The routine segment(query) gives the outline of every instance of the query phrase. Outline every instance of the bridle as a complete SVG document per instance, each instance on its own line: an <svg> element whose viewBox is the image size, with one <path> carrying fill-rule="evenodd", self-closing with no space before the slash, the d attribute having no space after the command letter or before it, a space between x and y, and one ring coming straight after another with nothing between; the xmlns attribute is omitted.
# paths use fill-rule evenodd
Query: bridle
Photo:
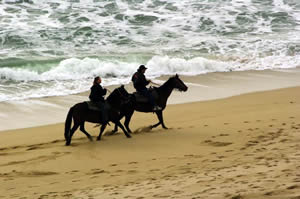
<svg viewBox="0 0 300 199"><path fill-rule="evenodd" d="M182 81L178 78L175 77L177 82L179 82L180 86L184 88L185 87L186 87ZM177 90L182 91L184 90L180 88L176 88Z"/></svg>

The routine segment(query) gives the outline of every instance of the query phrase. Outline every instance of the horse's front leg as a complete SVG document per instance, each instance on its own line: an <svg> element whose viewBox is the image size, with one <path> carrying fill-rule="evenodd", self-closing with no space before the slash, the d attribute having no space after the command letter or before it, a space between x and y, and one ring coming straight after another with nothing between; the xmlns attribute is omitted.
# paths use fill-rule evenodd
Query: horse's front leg
<svg viewBox="0 0 300 199"><path fill-rule="evenodd" d="M101 139L101 137L105 129L107 124L103 124L101 127L99 135L97 138L98 141L102 140Z"/></svg>
<svg viewBox="0 0 300 199"><path fill-rule="evenodd" d="M125 129L124 126L119 122L121 121L116 121L115 124L120 127L123 131L127 138L131 138L131 137Z"/></svg>
<svg viewBox="0 0 300 199"><path fill-rule="evenodd" d="M159 120L159 122L157 124L153 125L154 126L151 128L157 127L160 123L164 129L169 129L165 126L163 118L163 112L161 111L157 111L156 114Z"/></svg>

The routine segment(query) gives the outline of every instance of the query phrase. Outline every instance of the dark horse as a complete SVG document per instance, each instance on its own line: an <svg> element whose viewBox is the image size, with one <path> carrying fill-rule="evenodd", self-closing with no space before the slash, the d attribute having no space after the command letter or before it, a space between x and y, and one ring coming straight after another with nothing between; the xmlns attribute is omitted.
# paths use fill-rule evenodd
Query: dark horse
<svg viewBox="0 0 300 199"><path fill-rule="evenodd" d="M151 128L154 128L161 124L164 129L168 129L167 128L164 123L163 116L163 110L165 109L167 102L168 99L174 89L178 89L180 91L186 91L189 89L179 77L177 74L175 76L171 77L161 86L155 89L157 93L156 102L158 106L162 107L162 110L158 111L155 112L157 116L159 121L157 124L151 125ZM148 102L139 102L136 98L134 94L130 94L130 102L126 104L126 106L123 105L121 109L120 119L124 116L125 116L125 120L124 124L128 132L132 133L131 132L129 125L131 118L135 110L141 112L153 112L151 104ZM119 126L115 125L115 128L113 132L117 132Z"/></svg>
<svg viewBox="0 0 300 199"><path fill-rule="evenodd" d="M85 122L100 123L101 119L100 115L98 111L90 110L88 106L87 102L84 102L76 104L69 109L65 123L65 135L66 145L70 145L72 137L74 133L80 125L80 129L92 142L92 136L85 130L84 125ZM131 137L120 122L120 109L123 103L125 103L129 98L128 94L123 85L121 87L117 88L107 97L106 101L109 105L108 116L109 114L109 120L116 124L115 125L120 127L128 138ZM106 124L101 126L101 129L97 140L100 140L103 132L105 130ZM73 118L74 124L71 129L72 118Z"/></svg>

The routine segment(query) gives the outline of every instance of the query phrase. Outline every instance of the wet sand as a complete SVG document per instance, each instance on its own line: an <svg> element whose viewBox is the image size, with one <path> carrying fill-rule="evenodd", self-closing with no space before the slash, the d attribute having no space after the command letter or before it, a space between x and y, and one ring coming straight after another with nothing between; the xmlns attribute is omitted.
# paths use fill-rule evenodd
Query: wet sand
<svg viewBox="0 0 300 199"><path fill-rule="evenodd" d="M68 147L64 146L63 123L30 128L4 131L0 132L0 181L1 185L0 198L106 198L133 198L138 199L147 198L204 198L259 199L278 198L296 199L300 198L300 87L282 89L241 95L228 98L208 101L169 105L164 113L165 122L169 129L165 130L160 127L151 130L147 127L157 121L155 115L151 114L135 113L132 119L131 127L134 132L131 139L126 138L121 131L113 136L104 136L103 140L90 142L80 131L76 132L72 141L72 145ZM86 128L95 138L98 134L99 129L90 124ZM178 93L184 98L186 93Z"/></svg>
<svg viewBox="0 0 300 199"><path fill-rule="evenodd" d="M278 70L252 71L248 71L221 73L211 73L203 75L193 76L181 76L181 79L186 83L190 90L187 93L173 92L169 99L168 103L173 104L186 103L198 101L203 101L222 98L253 92L300 86L300 68L296 69ZM70 107L79 102L88 100L89 91L80 94L74 95L42 98L32 99L21 101L0 102L0 131L12 129L32 127L59 123L65 120L66 114ZM168 76L153 80L159 83L163 83L168 77ZM126 88L129 92L133 91L132 84L127 84ZM110 86L109 89L112 90L117 86Z"/></svg>

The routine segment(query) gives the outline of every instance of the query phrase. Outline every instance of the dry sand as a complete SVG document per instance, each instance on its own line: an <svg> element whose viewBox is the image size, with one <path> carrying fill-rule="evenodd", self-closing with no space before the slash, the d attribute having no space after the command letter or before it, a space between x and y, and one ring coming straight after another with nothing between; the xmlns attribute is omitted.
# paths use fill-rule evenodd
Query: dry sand
<svg viewBox="0 0 300 199"><path fill-rule="evenodd" d="M277 198L300 199L300 87L284 89L242 95L225 99L168 106L164 113L165 123L170 129L165 131L160 127L150 131L147 126L156 122L156 117L152 114L135 113L132 119L131 129L135 131L133 138L128 139L120 132L114 136L104 136L103 140L90 142L80 131L75 132L71 147L64 146L63 131L63 124L59 124L23 129L0 132L0 198L85 198L89 199L94 198L108 199L113 198L134 198L139 199L146 198L223 198L242 199L255 198L260 199ZM90 124L86 128L93 136L97 136L99 129Z"/></svg>

